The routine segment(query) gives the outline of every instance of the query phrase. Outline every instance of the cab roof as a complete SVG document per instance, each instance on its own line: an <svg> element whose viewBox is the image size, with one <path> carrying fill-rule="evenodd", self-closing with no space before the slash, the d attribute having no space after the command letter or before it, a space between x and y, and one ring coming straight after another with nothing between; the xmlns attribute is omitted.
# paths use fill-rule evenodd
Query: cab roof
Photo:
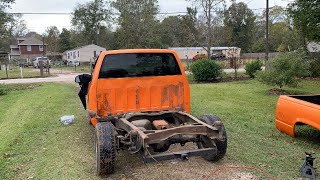
<svg viewBox="0 0 320 180"><path fill-rule="evenodd" d="M166 49L124 49L120 50L114 50L104 51L100 54L102 55L113 54L121 54L138 53L175 53L175 51L174 50Z"/></svg>

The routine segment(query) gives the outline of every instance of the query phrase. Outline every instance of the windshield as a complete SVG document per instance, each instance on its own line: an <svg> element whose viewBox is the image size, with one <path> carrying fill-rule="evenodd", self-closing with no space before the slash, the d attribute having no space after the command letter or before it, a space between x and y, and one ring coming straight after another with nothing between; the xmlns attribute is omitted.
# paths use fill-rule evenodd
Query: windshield
<svg viewBox="0 0 320 180"><path fill-rule="evenodd" d="M168 53L132 53L130 54L114 54L105 56L101 68L99 75L99 78L114 78L133 77L156 76L181 75L181 72L178 64L175 58L172 54Z"/></svg>

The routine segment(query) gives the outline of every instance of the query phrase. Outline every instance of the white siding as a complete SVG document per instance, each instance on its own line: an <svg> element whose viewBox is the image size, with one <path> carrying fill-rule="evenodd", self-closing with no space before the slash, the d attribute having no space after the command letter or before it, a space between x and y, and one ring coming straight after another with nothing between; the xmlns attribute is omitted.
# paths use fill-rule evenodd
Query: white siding
<svg viewBox="0 0 320 180"><path fill-rule="evenodd" d="M96 50L96 52L97 57L102 51L106 51L106 49L95 45L90 45L86 46L80 49L80 62L89 62L94 60L94 53Z"/></svg>
<svg viewBox="0 0 320 180"><path fill-rule="evenodd" d="M106 51L106 49L96 45L92 44L80 48L68 51L66 51L66 58L64 58L68 61L76 61L85 62L89 62L94 60L94 51L96 51L97 55L99 55L101 51Z"/></svg>

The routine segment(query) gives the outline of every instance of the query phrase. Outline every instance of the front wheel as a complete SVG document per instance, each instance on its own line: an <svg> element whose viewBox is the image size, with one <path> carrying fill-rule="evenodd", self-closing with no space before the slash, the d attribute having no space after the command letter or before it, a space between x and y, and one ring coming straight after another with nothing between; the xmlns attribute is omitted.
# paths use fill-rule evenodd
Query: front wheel
<svg viewBox="0 0 320 180"><path fill-rule="evenodd" d="M111 122L104 122L102 123L98 123L96 126L96 139L95 143L96 149L96 166L97 174L100 175L105 175L113 173L115 168L116 147L115 142L115 138L112 127Z"/></svg>
<svg viewBox="0 0 320 180"><path fill-rule="evenodd" d="M221 159L225 156L227 148L227 136L226 131L223 125L222 125L221 129L223 132L223 134L224 140L210 139L209 137L205 136L200 136L200 142L197 143L198 148L200 149L205 148L209 148L216 147L217 149L217 154L209 154L205 156L203 156L203 158L209 161L213 161L215 162ZM212 126L216 121L221 121L219 117L212 115L205 115L198 119Z"/></svg>

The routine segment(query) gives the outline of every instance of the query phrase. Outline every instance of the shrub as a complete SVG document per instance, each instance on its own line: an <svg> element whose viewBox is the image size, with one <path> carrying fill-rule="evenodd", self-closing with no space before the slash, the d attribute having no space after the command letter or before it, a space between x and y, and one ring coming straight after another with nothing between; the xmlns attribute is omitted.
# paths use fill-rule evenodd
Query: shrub
<svg viewBox="0 0 320 180"><path fill-rule="evenodd" d="M299 78L307 76L309 73L308 68L308 64L305 60L304 54L299 52L296 52L292 53L284 53L279 55L274 59L272 60L271 65L272 66L271 70L264 72L262 72L258 73L258 80L261 82L269 85L278 86L280 89L285 86L295 87L297 86L299 82Z"/></svg>
<svg viewBox="0 0 320 180"><path fill-rule="evenodd" d="M253 61L247 64L245 68L246 72L246 74L250 76L250 78L255 78L255 74L257 71L261 71L262 69L262 67L263 63L261 61L257 60L255 61Z"/></svg>
<svg viewBox="0 0 320 180"><path fill-rule="evenodd" d="M313 77L320 77L320 53L313 53L310 58L309 64L310 62L310 67L309 72L310 70L310 75Z"/></svg>
<svg viewBox="0 0 320 180"><path fill-rule="evenodd" d="M8 90L5 86L1 85L0 86L0 96L5 95L7 94Z"/></svg>
<svg viewBox="0 0 320 180"><path fill-rule="evenodd" d="M213 80L221 76L222 72L222 68L221 67L216 61L207 59L203 59L195 62L191 65L191 72L193 73L195 81L208 81Z"/></svg>

